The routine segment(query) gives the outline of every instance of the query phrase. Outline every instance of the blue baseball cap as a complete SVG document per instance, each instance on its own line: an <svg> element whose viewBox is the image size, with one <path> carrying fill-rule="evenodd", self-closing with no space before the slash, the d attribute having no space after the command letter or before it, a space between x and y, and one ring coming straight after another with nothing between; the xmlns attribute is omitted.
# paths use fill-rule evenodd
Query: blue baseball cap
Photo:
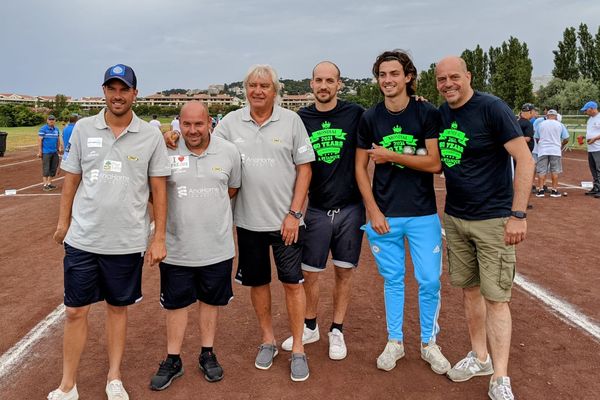
<svg viewBox="0 0 600 400"><path fill-rule="evenodd" d="M584 112L588 110L589 109L597 109L598 107L597 103L593 101L588 101L581 109L580 111Z"/></svg>
<svg viewBox="0 0 600 400"><path fill-rule="evenodd" d="M107 82L113 79L117 79L121 81L131 88L136 88L137 84L137 79L135 74L132 68L126 65L122 64L118 64L108 68L105 73L103 86L107 85Z"/></svg>

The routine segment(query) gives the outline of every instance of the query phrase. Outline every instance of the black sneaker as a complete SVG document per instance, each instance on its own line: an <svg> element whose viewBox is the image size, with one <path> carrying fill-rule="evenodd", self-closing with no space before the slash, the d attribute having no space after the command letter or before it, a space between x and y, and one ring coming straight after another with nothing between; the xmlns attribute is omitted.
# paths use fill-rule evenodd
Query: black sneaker
<svg viewBox="0 0 600 400"><path fill-rule="evenodd" d="M183 366L181 360L175 362L172 358L167 358L166 360L161 362L158 370L156 374L151 378L150 389L159 391L166 389L171 384L173 380L183 375L184 371Z"/></svg>
<svg viewBox="0 0 600 400"><path fill-rule="evenodd" d="M58 187L52 184L48 184L50 185L46 185L52 190L53 190L57 188Z"/></svg>
<svg viewBox="0 0 600 400"><path fill-rule="evenodd" d="M44 185L42 189L44 191L49 191L53 190L47 185Z"/></svg>
<svg viewBox="0 0 600 400"><path fill-rule="evenodd" d="M201 353L199 357L199 368L204 374L205 379L210 382L215 382L220 381L223 377L223 370L219 363L218 363L216 355L210 351L206 351L208 352Z"/></svg>
<svg viewBox="0 0 600 400"><path fill-rule="evenodd" d="M537 197L545 197L545 193L544 189L541 189L537 191L536 196Z"/></svg>
<svg viewBox="0 0 600 400"><path fill-rule="evenodd" d="M543 190L544 188L545 193L551 193L551 189L548 188L547 185L543 185Z"/></svg>
<svg viewBox="0 0 600 400"><path fill-rule="evenodd" d="M562 196L561 193L554 189L552 189L551 192L550 196L553 197L560 197Z"/></svg>
<svg viewBox="0 0 600 400"><path fill-rule="evenodd" d="M592 188L592 190L585 192L585 196L586 195L594 196L600 193L600 191L594 190Z"/></svg>

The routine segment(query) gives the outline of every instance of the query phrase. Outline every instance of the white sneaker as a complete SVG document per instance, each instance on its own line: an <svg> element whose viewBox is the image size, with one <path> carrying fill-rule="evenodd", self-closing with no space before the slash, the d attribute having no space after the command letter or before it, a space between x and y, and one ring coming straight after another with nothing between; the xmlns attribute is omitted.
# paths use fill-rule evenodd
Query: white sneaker
<svg viewBox="0 0 600 400"><path fill-rule="evenodd" d="M503 376L505 377L499 377L495 380L491 380L488 393L489 398L493 400L514 400L514 394L513 394L509 377Z"/></svg>
<svg viewBox="0 0 600 400"><path fill-rule="evenodd" d="M329 339L329 358L333 360L340 360L344 359L347 355L347 348L345 344L344 337L342 332L335 327L331 332L328 333Z"/></svg>
<svg viewBox="0 0 600 400"><path fill-rule="evenodd" d="M65 393L59 388L54 390L48 394L47 399L48 400L78 400L79 398L76 384L70 391Z"/></svg>
<svg viewBox="0 0 600 400"><path fill-rule="evenodd" d="M403 343L399 343L395 341L388 341L384 350L377 359L377 368L385 371L389 371L393 369L396 365L396 361L400 359L405 356L405 353Z"/></svg>
<svg viewBox="0 0 600 400"><path fill-rule="evenodd" d="M436 373L441 375L446 373L452 368L449 362L442 353L440 347L435 342L431 342L425 347L421 343L421 358L430 364L432 370Z"/></svg>
<svg viewBox="0 0 600 400"><path fill-rule="evenodd" d="M107 383L105 391L107 395L108 400L129 400L129 396L124 387L122 381L116 379Z"/></svg>
<svg viewBox="0 0 600 400"><path fill-rule="evenodd" d="M308 329L305 323L304 326L302 340L302 345L313 343L320 339L319 328L317 324L314 330ZM290 336L282 343L281 348L286 351L291 351L293 344L293 338L294 337Z"/></svg>
<svg viewBox="0 0 600 400"><path fill-rule="evenodd" d="M474 351L470 351L467 356L459 362L447 372L447 376L454 382L464 382L476 376L492 375L494 372L492 361L490 355L488 354L485 362L478 361L477 355Z"/></svg>

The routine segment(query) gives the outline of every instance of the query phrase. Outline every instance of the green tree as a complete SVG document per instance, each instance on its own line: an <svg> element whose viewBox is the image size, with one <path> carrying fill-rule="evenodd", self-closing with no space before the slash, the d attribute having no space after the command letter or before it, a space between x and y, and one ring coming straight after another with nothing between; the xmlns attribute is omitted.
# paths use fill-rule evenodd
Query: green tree
<svg viewBox="0 0 600 400"><path fill-rule="evenodd" d="M580 76L584 78L592 78L595 74L596 70L599 66L599 61L595 56L595 41L593 36L589 33L587 25L582 23L579 27L578 34L579 45L577 50L578 56L578 65Z"/></svg>
<svg viewBox="0 0 600 400"><path fill-rule="evenodd" d="M66 96L62 94L57 94L55 97L54 102L55 103L51 104L52 112L54 115L59 116L67 106L68 105L68 101Z"/></svg>
<svg viewBox="0 0 600 400"><path fill-rule="evenodd" d="M599 24L598 30L595 36L594 44L593 59L595 60L596 64L595 68L593 71L592 75L592 79L596 82L600 82L600 26Z"/></svg>
<svg viewBox="0 0 600 400"><path fill-rule="evenodd" d="M383 100L383 96L381 92L377 83L364 83L356 86L356 95L351 95L343 96L342 99L349 101L354 102L361 105L366 108L369 108Z"/></svg>
<svg viewBox="0 0 600 400"><path fill-rule="evenodd" d="M554 68L552 72L552 75L557 78L574 81L578 79L579 75L579 71L577 61L577 41L575 28L569 27L563 32L563 40L558 42L558 50L553 50L554 58Z"/></svg>
<svg viewBox="0 0 600 400"><path fill-rule="evenodd" d="M580 78L576 81L567 81L555 78L546 86L539 89L537 101L541 108L553 108L564 114L576 114L582 105L591 99L598 99L600 96L600 87L590 79L586 78Z"/></svg>
<svg viewBox="0 0 600 400"><path fill-rule="evenodd" d="M467 69L470 71L472 76L471 85L473 89L481 91L488 91L489 73L489 56L478 44L474 50L470 50L468 49L464 50L461 56L465 61L467 65Z"/></svg>
<svg viewBox="0 0 600 400"><path fill-rule="evenodd" d="M508 42L503 42L501 46L493 51L495 61L494 64L494 73L490 78L492 93L505 101L511 108L515 109L522 104L531 101L533 96L532 91L533 86L531 82L532 64L526 43L522 43L516 38L510 37Z"/></svg>
<svg viewBox="0 0 600 400"><path fill-rule="evenodd" d="M428 70L422 70L419 75L417 82L417 88L416 93L420 96L422 96L426 99L431 103L438 106L442 103L442 99L437 89L435 71L436 64L432 63Z"/></svg>
<svg viewBox="0 0 600 400"><path fill-rule="evenodd" d="M559 94L565 89L567 81L563 80L559 78L554 78L545 86L541 86L537 93L536 103L542 111L545 108L553 108L557 109L559 102Z"/></svg>

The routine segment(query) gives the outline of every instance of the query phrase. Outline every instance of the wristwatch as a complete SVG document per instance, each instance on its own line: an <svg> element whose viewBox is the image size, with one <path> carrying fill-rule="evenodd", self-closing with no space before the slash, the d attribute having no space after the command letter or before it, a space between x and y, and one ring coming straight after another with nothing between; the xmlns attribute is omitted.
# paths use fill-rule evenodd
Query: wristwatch
<svg viewBox="0 0 600 400"><path fill-rule="evenodd" d="M297 219L301 219L303 217L303 213L301 211L297 211L289 210L289 214Z"/></svg>
<svg viewBox="0 0 600 400"><path fill-rule="evenodd" d="M516 218L519 219L526 219L527 215L527 213L522 211L511 211L511 216Z"/></svg>

